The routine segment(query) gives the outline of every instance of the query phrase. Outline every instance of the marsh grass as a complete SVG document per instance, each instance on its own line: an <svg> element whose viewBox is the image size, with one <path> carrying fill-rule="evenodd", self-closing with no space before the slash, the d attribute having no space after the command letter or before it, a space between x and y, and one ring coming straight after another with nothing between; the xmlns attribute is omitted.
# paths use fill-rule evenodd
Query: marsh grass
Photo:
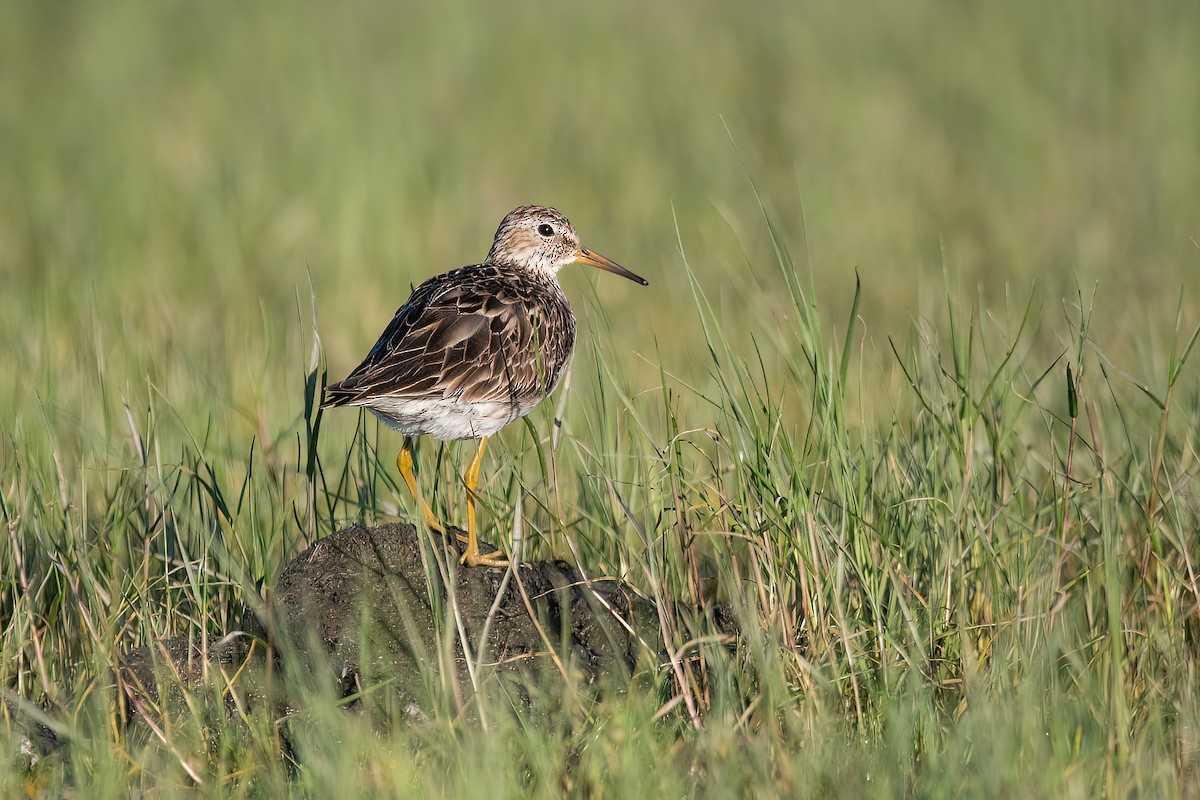
<svg viewBox="0 0 1200 800"><path fill-rule="evenodd" d="M283 27L268 10L9 7L0 12L5 188L0 188L0 266L4 280L0 459L3 707L1 793L367 796L1177 796L1197 793L1200 764L1198 520L1195 248L1182 246L1198 198L1194 54L1185 35L1195 9L1167 4L1132 20L1120 9L1068 3L1060 17L1021 3L970 12L923 6L840 15L775 8L747 19L716 6L546 10L516 6L508 20L482 8L287 12ZM672 659L646 658L630 680L584 688L573 678L532 688L528 712L484 678L473 701L442 670L456 635L452 597L421 678L437 701L416 718L380 685L347 704L319 674L268 676L295 704L289 717L237 701L244 678L216 671L156 724L119 731L119 711L96 684L124 651L165 638L233 631L292 556L348 522L378 523L413 513L392 465L398 438L365 416L317 409L322 384L345 370L413 280L476 251L517 188L563 205L597 248L651 275L651 294L579 274L566 276L583 331L568 385L490 448L481 500L492 539L521 530L525 558L567 557L592 577L618 576L659 601ZM420 444L421 480L438 514L461 522L466 447ZM536 59L546 87L504 90L546 41L537 23L591 26L573 63L550 48ZM718 646L696 605L732 603L744 625L736 649ZM528 116L569 82L591 106L562 105L545 126L518 126L504 102ZM35 759L20 752L31 718L50 726L69 747ZM523 142L506 160L475 141ZM590 128L596 109L614 112L604 138ZM621 114L620 95L646 109L636 122ZM629 43L620 60L601 41Z"/></svg>

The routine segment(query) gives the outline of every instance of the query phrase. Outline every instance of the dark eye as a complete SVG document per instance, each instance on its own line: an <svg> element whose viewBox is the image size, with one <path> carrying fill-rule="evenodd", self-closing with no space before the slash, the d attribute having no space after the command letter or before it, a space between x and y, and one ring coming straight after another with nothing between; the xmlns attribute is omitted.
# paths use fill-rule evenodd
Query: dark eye
<svg viewBox="0 0 1200 800"><path fill-rule="evenodd" d="M554 235L554 228L548 224L544 223L537 226L537 231L541 236L549 238Z"/></svg>

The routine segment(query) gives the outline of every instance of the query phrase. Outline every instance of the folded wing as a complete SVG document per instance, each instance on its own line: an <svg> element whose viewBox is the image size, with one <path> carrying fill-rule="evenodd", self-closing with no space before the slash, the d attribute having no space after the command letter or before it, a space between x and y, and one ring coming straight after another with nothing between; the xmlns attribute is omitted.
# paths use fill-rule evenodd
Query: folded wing
<svg viewBox="0 0 1200 800"><path fill-rule="evenodd" d="M359 405L377 397L433 399L455 398L465 402L510 402L514 404L546 394L562 365L546 363L556 357L539 343L540 318L537 307L525 293L481 268L464 268L423 283L395 315L366 358L345 380L327 387L325 406Z"/></svg>

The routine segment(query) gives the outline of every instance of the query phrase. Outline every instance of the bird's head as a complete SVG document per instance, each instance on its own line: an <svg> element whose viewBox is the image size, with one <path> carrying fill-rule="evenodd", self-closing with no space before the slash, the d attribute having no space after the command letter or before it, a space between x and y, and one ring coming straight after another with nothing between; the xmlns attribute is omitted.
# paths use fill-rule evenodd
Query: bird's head
<svg viewBox="0 0 1200 800"><path fill-rule="evenodd" d="M618 274L644 286L649 285L647 281L603 256L584 248L570 221L555 209L542 206L522 206L509 213L501 222L487 258L488 263L522 267L554 277L560 268L572 263L583 263Z"/></svg>

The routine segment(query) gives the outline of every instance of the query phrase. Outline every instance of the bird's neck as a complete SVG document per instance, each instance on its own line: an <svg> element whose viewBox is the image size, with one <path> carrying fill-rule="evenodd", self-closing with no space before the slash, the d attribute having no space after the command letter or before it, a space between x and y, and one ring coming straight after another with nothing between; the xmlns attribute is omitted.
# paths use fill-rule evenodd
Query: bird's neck
<svg viewBox="0 0 1200 800"><path fill-rule="evenodd" d="M532 263L527 260L520 260L508 258L495 258L490 253L488 259L483 263L502 269L518 272L536 281L558 286L557 275L557 268L550 266L544 266L539 263Z"/></svg>

